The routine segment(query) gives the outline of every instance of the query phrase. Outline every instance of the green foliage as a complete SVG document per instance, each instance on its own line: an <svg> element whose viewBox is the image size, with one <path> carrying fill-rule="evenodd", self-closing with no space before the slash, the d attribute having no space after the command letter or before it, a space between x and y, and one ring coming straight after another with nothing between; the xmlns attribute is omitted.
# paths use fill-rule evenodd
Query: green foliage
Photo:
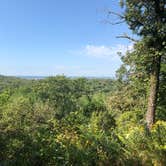
<svg viewBox="0 0 166 166"><path fill-rule="evenodd" d="M123 67L128 67L126 72L121 70L121 72L125 72L124 75L134 75L139 78L137 82L141 82L142 84L147 83L149 89L146 93L148 96L146 119L146 122L149 129L151 128L154 122L156 117L155 113L157 109L158 99L160 100L160 96L162 96L161 91L162 86L158 85L163 81L163 66L165 63L166 53L165 55L166 49L166 41L165 43L166 35L166 14L165 10L166 2L165 0L151 0L147 1L141 0L121 0L120 3L121 7L125 9L122 17L132 31L132 32L141 37L139 41L134 44L134 49L128 52L126 56L122 57L123 63L124 61ZM161 117L163 115L157 114ZM159 104L158 107L162 107ZM160 108L159 110L164 110Z"/></svg>
<svg viewBox="0 0 166 166"><path fill-rule="evenodd" d="M131 29L136 33L139 35L144 36L152 37L153 34L154 40L153 38L154 41L159 38L164 40L164 32L166 29L164 28L166 28L164 24L165 22L165 9L164 11L165 5L165 0L154 1L154 0L145 1L143 0L121 0L121 5L124 9L125 7L125 19L130 29Z"/></svg>
<svg viewBox="0 0 166 166"><path fill-rule="evenodd" d="M166 46L165 37L165 0L154 1L132 0L121 0L120 4L124 9L124 18L132 31L142 37L140 41L135 43L132 50L121 56L123 64L117 72L117 79L77 78L68 78L64 76L59 76L38 80L26 80L13 77L0 76L0 165L5 166L52 166L57 165L72 166L105 166L109 165L114 166L165 166L166 162L166 90L165 82L166 80L166 63L165 52ZM159 93L157 103L157 121L149 132L146 127L144 117L145 115L148 91L148 86L151 75L158 58L161 57L160 61L161 68L159 77L160 85L158 83Z"/></svg>
<svg viewBox="0 0 166 166"><path fill-rule="evenodd" d="M165 144L166 140L165 135L165 121L158 121L149 134L144 127L144 114L145 110L144 105L144 91L132 84L126 80L113 80L114 84L110 91L105 90L110 87L111 80L102 80L78 78L79 79L70 79L63 76L59 76L35 81L28 81L23 85L21 85L13 90L10 90L10 85L0 93L0 145L1 149L0 154L0 165L8 166L12 165L14 166L21 165L28 166L39 165L43 166L48 165L67 165L91 165L101 166L110 165L116 166L127 165L164 165L165 161ZM158 120L160 117L165 118L164 110L158 116ZM164 102L160 97L161 109L163 109Z"/></svg>
<svg viewBox="0 0 166 166"><path fill-rule="evenodd" d="M132 128L125 130L129 132L119 134L119 138L123 143L125 146L125 151L124 155L126 156L126 164L128 165L127 163L132 161L134 163L139 163L139 165L164 165L166 162L165 158L166 152L165 146L166 144L166 136L165 138L166 130L166 125L164 121L158 121L153 127L151 133L148 133L146 129L141 125L133 126ZM132 123L129 124L132 125Z"/></svg>
<svg viewBox="0 0 166 166"><path fill-rule="evenodd" d="M30 80L26 80L14 77L1 76L0 74L0 92L2 92L4 90L9 89L13 91L14 90L20 87L21 86L23 86L30 83L31 82Z"/></svg>

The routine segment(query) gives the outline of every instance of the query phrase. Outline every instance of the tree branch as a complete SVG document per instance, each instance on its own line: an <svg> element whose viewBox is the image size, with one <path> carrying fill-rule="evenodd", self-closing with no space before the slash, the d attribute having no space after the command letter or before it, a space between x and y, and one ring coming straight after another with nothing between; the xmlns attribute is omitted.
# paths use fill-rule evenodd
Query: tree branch
<svg viewBox="0 0 166 166"><path fill-rule="evenodd" d="M116 25L121 24L125 22L125 20L114 22L113 22L109 20L105 20L101 22L106 23L113 25Z"/></svg>
<svg viewBox="0 0 166 166"><path fill-rule="evenodd" d="M134 42L138 42L139 41L131 37L126 34L123 35L118 36L115 38L125 38L129 40Z"/></svg>
<svg viewBox="0 0 166 166"><path fill-rule="evenodd" d="M108 11L109 16L110 15L114 15L117 16L121 19L125 19L125 16L123 15L112 11Z"/></svg>
<svg viewBox="0 0 166 166"><path fill-rule="evenodd" d="M104 10L107 14L107 19L101 22L106 23L110 23L108 24L115 25L120 24L125 22L125 16L119 13L112 11L110 9L106 9ZM114 21L110 20L110 15L117 16L118 18L118 20Z"/></svg>

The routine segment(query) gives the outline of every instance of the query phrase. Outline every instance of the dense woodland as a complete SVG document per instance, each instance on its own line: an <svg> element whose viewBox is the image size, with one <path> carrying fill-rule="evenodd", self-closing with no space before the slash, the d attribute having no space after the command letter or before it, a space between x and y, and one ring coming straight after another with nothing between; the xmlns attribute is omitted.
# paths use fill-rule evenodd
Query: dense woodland
<svg viewBox="0 0 166 166"><path fill-rule="evenodd" d="M126 38L133 41L133 49L129 51L124 55L120 54L122 62L121 67L117 70L115 79L71 78L63 76L50 77L43 79L33 80L29 80L12 77L0 76L0 165L5 166L69 166L166 166L166 7L166 0L121 0L120 4L123 9L124 13L120 14L110 11L109 14L119 16L120 22L125 21L133 32L138 36L139 40L133 39L126 35L120 37Z"/></svg>
<svg viewBox="0 0 166 166"><path fill-rule="evenodd" d="M122 73L118 70L119 79L97 79L75 78L68 78L63 76L59 76L38 80L25 80L17 78L1 76L0 109L0 148L1 146L0 157L1 165L64 165L156 165L163 165L166 161L166 113L165 111L166 107L165 98L166 88L164 82L161 88L160 98L157 110L156 122L150 133L146 130L145 116L147 101L146 90L147 82L136 78L122 80Z"/></svg>

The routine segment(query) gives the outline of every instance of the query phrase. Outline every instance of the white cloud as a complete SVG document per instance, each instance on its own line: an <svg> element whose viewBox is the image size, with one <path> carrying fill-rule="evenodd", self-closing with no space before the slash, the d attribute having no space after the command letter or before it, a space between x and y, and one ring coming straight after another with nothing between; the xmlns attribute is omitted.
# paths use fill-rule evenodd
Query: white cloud
<svg viewBox="0 0 166 166"><path fill-rule="evenodd" d="M79 50L71 51L68 52L72 55L86 56L99 59L103 59L111 61L119 62L120 60L120 56L119 58L118 52L120 52L124 55L127 51L131 51L133 49L133 45L132 44L130 45L126 45L118 44L114 46L100 45L87 45L83 47Z"/></svg>
<svg viewBox="0 0 166 166"><path fill-rule="evenodd" d="M87 55L92 57L101 58L106 58L113 59L118 56L117 53L120 52L123 54L125 54L127 50L131 50L133 46L132 45L126 46L128 45L123 45L109 46L101 45L103 46L92 45L89 45L85 46L81 52L82 52L81 54Z"/></svg>

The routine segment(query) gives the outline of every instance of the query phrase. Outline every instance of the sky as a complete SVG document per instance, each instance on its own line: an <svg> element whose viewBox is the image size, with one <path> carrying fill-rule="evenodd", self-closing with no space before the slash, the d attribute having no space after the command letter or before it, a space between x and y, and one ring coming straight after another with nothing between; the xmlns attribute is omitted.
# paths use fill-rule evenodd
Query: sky
<svg viewBox="0 0 166 166"><path fill-rule="evenodd" d="M0 75L31 76L52 76L56 75L77 76L114 77L116 71L121 63L119 56L116 53L120 51L124 53L127 49L132 47L132 43L124 39L119 39L115 37L125 33L131 34L126 24L114 25L109 24L106 20L114 22L119 19L112 16L108 16L107 11L110 10L117 12L121 12L121 8L119 7L118 0L1 0L0 3Z"/></svg>

